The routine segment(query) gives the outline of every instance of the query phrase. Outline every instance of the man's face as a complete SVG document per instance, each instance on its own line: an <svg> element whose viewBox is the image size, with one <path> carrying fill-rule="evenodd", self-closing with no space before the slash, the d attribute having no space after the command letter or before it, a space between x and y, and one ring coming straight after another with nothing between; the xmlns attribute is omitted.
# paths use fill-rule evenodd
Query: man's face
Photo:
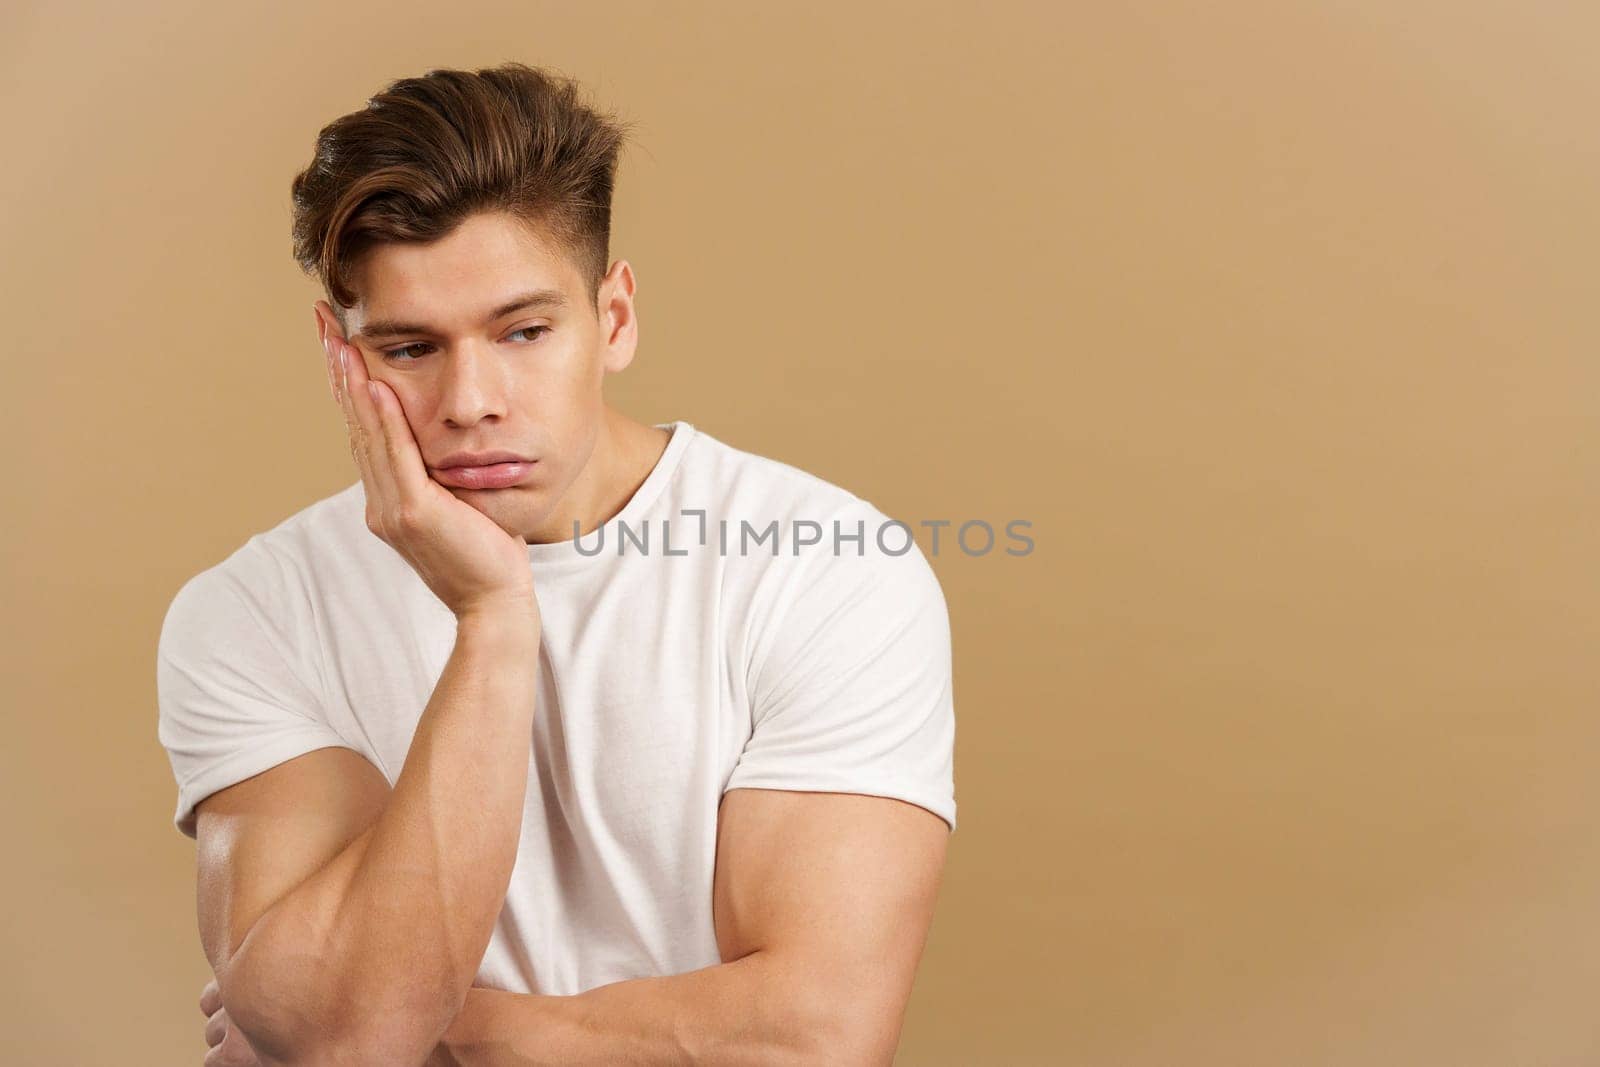
<svg viewBox="0 0 1600 1067"><path fill-rule="evenodd" d="M351 278L359 303L346 314L347 338L360 350L372 377L386 382L398 397L431 477L508 530L532 540L559 540L572 534L556 532L558 505L590 459L603 428L602 377L631 361L636 337L631 304L633 281L627 262L619 260L601 283L597 304L591 304L576 266L557 248L520 221L500 213L476 213L450 233L431 244L382 244L364 255ZM448 485L439 470L452 453L498 450L536 461L523 478L510 487L474 489Z"/></svg>

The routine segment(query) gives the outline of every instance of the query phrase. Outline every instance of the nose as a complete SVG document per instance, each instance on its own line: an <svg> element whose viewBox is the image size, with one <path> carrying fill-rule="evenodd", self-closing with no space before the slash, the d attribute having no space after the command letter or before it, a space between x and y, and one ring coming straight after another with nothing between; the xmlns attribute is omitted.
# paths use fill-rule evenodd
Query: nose
<svg viewBox="0 0 1600 1067"><path fill-rule="evenodd" d="M486 417L505 417L507 408L509 391L508 371L491 347L469 341L453 348L443 361L443 377L439 384L439 415L452 427L463 428L472 426Z"/></svg>

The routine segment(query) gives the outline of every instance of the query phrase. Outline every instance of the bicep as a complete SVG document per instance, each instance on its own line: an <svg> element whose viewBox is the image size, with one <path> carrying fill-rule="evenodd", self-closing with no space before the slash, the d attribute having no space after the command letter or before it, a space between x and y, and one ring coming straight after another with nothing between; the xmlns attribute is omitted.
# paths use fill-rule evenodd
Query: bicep
<svg viewBox="0 0 1600 1067"><path fill-rule="evenodd" d="M197 806L197 908L203 948L219 980L247 934L264 913L371 828L392 792L385 777L366 758L348 748L329 746L310 751L205 797Z"/></svg>
<svg viewBox="0 0 1600 1067"><path fill-rule="evenodd" d="M835 1027L871 1059L889 1062L933 915L950 830L943 819L927 809L896 799L862 794L737 788L726 791L720 808L713 894L713 915L721 959L729 961L759 950L783 960L793 981L828 1018L821 1025Z"/></svg>

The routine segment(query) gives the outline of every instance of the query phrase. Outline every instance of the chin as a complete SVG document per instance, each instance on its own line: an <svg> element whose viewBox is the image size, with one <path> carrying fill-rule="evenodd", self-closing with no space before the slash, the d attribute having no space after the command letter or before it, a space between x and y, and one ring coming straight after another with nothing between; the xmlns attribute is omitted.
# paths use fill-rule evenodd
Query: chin
<svg viewBox="0 0 1600 1067"><path fill-rule="evenodd" d="M508 513L508 495L513 487L489 490L479 489L467 489L456 487L446 487L456 498L484 514L499 521Z"/></svg>
<svg viewBox="0 0 1600 1067"><path fill-rule="evenodd" d="M512 495L522 486L514 486L493 490L476 490L451 488L452 495L492 519L509 533L527 524L529 509L524 501Z"/></svg>

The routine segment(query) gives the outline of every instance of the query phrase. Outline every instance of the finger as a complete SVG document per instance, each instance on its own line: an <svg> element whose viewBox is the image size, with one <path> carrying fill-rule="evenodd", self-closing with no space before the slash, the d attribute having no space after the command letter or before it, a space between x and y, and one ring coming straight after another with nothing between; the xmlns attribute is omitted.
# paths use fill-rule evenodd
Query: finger
<svg viewBox="0 0 1600 1067"><path fill-rule="evenodd" d="M342 363L343 356L338 340L330 338L328 343L336 361L341 363L337 370L340 383L338 391L342 416L346 427L348 448L364 485L370 508L375 511L382 503L379 491L366 456L365 432L360 423L346 388Z"/></svg>
<svg viewBox="0 0 1600 1067"><path fill-rule="evenodd" d="M419 499L428 491L429 476L418 445L411 430L398 397L386 383L375 379L370 381L374 393L372 406L382 428L388 466L395 479L397 488L404 498Z"/></svg>
<svg viewBox="0 0 1600 1067"><path fill-rule="evenodd" d="M213 977L206 985L203 990L199 1002L199 1007L202 1014L209 1017L222 1007L218 981Z"/></svg>
<svg viewBox="0 0 1600 1067"><path fill-rule="evenodd" d="M227 1054L225 1060L227 1067L262 1067L261 1061L254 1048L236 1026L230 1025L229 1034L222 1047Z"/></svg>
<svg viewBox="0 0 1600 1067"><path fill-rule="evenodd" d="M343 327L339 325L338 317L326 301L319 300L314 303L314 313L319 340L325 351L325 362L330 384L330 392L337 406L343 404L344 372L340 358L339 345L344 342Z"/></svg>
<svg viewBox="0 0 1600 1067"><path fill-rule="evenodd" d="M336 404L341 403L340 390L340 376L337 361L330 340L330 330L321 312L326 303L318 300L314 306L314 314L319 340L324 349L325 368L331 396Z"/></svg>
<svg viewBox="0 0 1600 1067"><path fill-rule="evenodd" d="M203 1031L206 1044L213 1047L221 1044L226 1036L228 1027L228 1020L225 1010L218 1010L209 1017Z"/></svg>
<svg viewBox="0 0 1600 1067"><path fill-rule="evenodd" d="M344 381L345 403L356 421L366 471L370 477L369 485L378 495L381 513L390 514L401 501L398 483L389 458L389 446L385 439L386 429L380 420L367 385L369 378L366 372L364 357L358 348L340 341L344 355Z"/></svg>

